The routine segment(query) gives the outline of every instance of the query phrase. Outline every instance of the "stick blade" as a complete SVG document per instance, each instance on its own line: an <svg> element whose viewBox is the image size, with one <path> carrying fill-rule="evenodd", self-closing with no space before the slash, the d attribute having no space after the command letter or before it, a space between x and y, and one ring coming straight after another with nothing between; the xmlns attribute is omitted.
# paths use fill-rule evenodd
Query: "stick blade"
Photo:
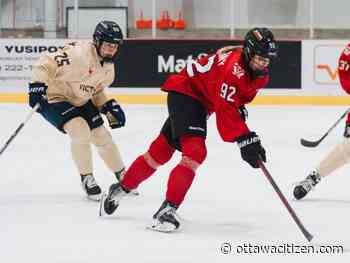
<svg viewBox="0 0 350 263"><path fill-rule="evenodd" d="M312 238L313 240L313 235L312 235L308 232L303 234L305 235L305 236L308 241L311 242Z"/></svg>
<svg viewBox="0 0 350 263"><path fill-rule="evenodd" d="M318 146L321 141L320 140L316 141L309 141L302 138L301 137L300 142L301 144L306 147L314 147Z"/></svg>
<svg viewBox="0 0 350 263"><path fill-rule="evenodd" d="M300 228L304 236L308 241L308 242L312 242L310 241L315 237L309 232L308 231L304 226L301 226Z"/></svg>

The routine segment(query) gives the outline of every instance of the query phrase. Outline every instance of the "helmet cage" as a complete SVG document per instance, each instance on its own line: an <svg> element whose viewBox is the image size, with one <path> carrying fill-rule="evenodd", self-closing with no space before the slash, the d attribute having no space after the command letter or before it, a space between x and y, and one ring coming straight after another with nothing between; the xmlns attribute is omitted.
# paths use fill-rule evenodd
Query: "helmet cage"
<svg viewBox="0 0 350 263"><path fill-rule="evenodd" d="M114 63L117 57L118 50L116 53L113 57L103 57L100 53L100 49L103 42L113 43L115 44L122 45L123 41L123 35L121 30L117 23L116 23L112 21L103 21L99 23L98 23L95 29L93 36L94 43L96 47L97 52L104 62L110 63Z"/></svg>

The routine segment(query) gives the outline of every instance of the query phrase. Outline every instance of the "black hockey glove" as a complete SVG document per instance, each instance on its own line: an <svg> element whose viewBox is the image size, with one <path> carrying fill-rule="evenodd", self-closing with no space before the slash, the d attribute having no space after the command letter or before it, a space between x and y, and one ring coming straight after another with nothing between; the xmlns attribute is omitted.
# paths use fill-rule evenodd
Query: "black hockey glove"
<svg viewBox="0 0 350 263"><path fill-rule="evenodd" d="M244 122L248 119L248 111L245 107L244 105L243 105L239 107L238 110L239 113L241 118Z"/></svg>
<svg viewBox="0 0 350 263"><path fill-rule="evenodd" d="M47 87L44 83L38 82L34 82L36 83L29 83L29 103L30 107L34 108L34 107L38 102L40 106L37 112L41 112L43 109L47 104L46 93Z"/></svg>
<svg viewBox="0 0 350 263"><path fill-rule="evenodd" d="M124 111L122 110L120 106L116 101L115 99L111 99L104 104L101 109L101 113L105 114L108 120L109 124L112 129L123 127L125 124L126 119Z"/></svg>
<svg viewBox="0 0 350 263"><path fill-rule="evenodd" d="M258 161L259 160L263 160L261 161L266 162L266 158L265 149L262 147L259 136L254 132L249 133L241 136L237 138L238 147L240 148L241 154L242 159L247 162L254 168L259 168Z"/></svg>

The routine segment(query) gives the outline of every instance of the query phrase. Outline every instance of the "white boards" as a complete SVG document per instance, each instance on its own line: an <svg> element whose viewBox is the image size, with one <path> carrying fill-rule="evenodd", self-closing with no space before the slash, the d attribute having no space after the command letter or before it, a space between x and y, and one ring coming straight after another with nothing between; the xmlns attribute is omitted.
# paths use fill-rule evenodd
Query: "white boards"
<svg viewBox="0 0 350 263"><path fill-rule="evenodd" d="M66 12L66 18L67 38L92 38L93 33L96 26L100 21L104 20L108 20L116 22L120 27L125 38L128 36L128 26L127 7L79 7L78 12L79 21L78 22L78 35L75 34L75 24L76 20L74 7L67 7Z"/></svg>

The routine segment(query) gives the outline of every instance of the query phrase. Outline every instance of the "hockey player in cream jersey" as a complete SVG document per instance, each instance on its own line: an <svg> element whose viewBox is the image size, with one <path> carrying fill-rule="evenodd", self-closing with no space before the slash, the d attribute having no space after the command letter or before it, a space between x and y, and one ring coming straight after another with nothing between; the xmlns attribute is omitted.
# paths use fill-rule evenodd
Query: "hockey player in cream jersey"
<svg viewBox="0 0 350 263"><path fill-rule="evenodd" d="M69 44L55 53L44 53L33 66L32 81L29 85L29 102L30 106L40 105L38 112L48 121L63 133L67 133L71 141L71 153L80 175L83 188L89 198L96 200L100 197L101 191L93 175L93 167L91 147L91 143L95 145L100 156L108 167L116 176L119 181L124 171L124 165L120 153L109 132L103 124L103 120L100 113L105 114L112 129L123 127L125 123L125 114L115 99L108 100L105 90L113 81L115 76L114 63L123 38L121 28L113 21L102 21L96 27L93 37L93 42L78 42Z"/></svg>

